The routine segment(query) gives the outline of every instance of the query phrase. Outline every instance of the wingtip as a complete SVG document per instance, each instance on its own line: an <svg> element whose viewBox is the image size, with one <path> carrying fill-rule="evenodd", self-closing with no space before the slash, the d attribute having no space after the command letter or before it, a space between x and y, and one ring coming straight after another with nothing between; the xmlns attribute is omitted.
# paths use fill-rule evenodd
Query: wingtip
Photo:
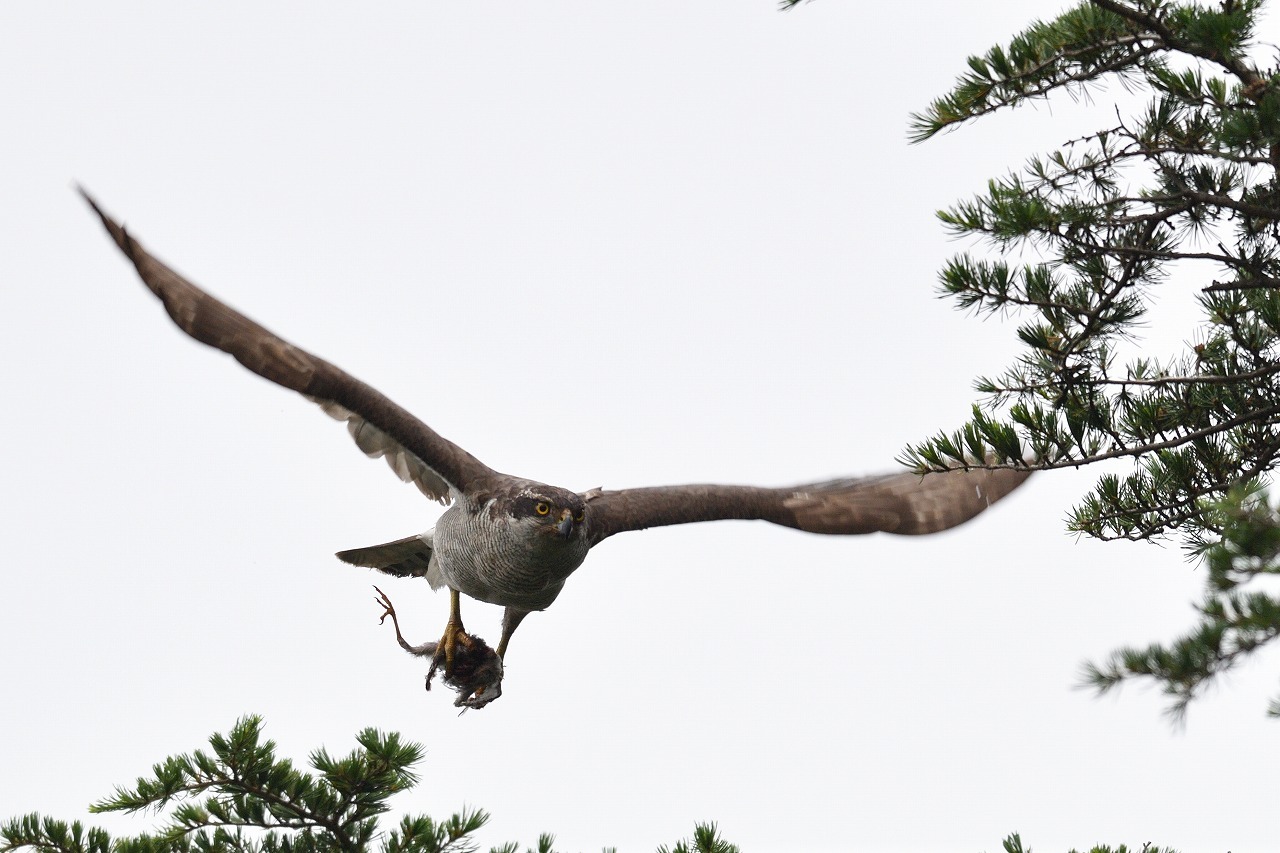
<svg viewBox="0 0 1280 853"><path fill-rule="evenodd" d="M132 241L125 228L108 215L83 185L77 183L73 186L99 218L114 242L132 258L130 247Z"/></svg>
<svg viewBox="0 0 1280 853"><path fill-rule="evenodd" d="M97 215L104 219L108 218L96 201L86 188L81 184L77 182L72 186L81 196Z"/></svg>

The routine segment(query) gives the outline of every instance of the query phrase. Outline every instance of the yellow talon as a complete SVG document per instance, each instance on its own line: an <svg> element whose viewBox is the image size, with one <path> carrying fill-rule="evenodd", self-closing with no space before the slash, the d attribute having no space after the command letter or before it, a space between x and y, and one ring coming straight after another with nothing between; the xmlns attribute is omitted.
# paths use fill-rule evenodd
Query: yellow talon
<svg viewBox="0 0 1280 853"><path fill-rule="evenodd" d="M464 647L469 648L471 644L469 635L465 631L460 615L460 595L457 590L450 588L450 615L438 648L437 659L443 658L445 678L450 677L453 673L459 643Z"/></svg>

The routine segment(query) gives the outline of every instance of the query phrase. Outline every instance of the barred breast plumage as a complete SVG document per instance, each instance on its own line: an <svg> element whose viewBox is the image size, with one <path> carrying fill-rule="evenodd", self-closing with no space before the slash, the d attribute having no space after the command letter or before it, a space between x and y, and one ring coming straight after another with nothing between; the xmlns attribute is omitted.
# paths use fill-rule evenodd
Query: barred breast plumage
<svg viewBox="0 0 1280 853"><path fill-rule="evenodd" d="M455 504L440 517L433 532L433 560L443 583L471 597L487 602L529 611L545 609L556 599L569 575L581 565L590 547L587 536L556 537L540 535L533 519L510 516L491 501L476 512Z"/></svg>

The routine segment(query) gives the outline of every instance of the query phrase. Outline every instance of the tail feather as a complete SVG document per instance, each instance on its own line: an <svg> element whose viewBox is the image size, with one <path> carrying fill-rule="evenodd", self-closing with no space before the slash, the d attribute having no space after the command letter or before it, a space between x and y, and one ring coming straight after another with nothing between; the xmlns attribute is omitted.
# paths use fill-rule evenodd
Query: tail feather
<svg viewBox="0 0 1280 853"><path fill-rule="evenodd" d="M428 532L383 544L340 551L336 555L339 559L350 564L375 569L391 575L402 577L426 577L436 589L440 584L439 574L432 568L432 533Z"/></svg>

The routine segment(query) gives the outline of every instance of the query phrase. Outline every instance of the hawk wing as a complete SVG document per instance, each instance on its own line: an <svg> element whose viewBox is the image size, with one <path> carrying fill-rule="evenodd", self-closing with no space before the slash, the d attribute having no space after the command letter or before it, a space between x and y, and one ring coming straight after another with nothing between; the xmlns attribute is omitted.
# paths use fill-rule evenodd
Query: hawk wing
<svg viewBox="0 0 1280 853"><path fill-rule="evenodd" d="M588 502L592 543L617 533L659 526L728 519L761 520L814 533L851 535L884 532L905 535L930 534L954 527L972 518L1025 482L1030 471L977 469L920 475L910 472L863 478L851 478L783 488L711 485L691 485L588 492L583 496Z"/></svg>
<svg viewBox="0 0 1280 853"><path fill-rule="evenodd" d="M359 448L372 457L385 457L390 467L405 481L412 481L428 497L448 504L452 488L464 493L497 476L495 472L373 388L331 364L287 342L205 292L149 254L125 229L108 216L82 188L81 192L117 245L133 264L144 283L162 301L173 322L194 339L230 354L246 368L277 384L303 394L336 419L345 420Z"/></svg>

